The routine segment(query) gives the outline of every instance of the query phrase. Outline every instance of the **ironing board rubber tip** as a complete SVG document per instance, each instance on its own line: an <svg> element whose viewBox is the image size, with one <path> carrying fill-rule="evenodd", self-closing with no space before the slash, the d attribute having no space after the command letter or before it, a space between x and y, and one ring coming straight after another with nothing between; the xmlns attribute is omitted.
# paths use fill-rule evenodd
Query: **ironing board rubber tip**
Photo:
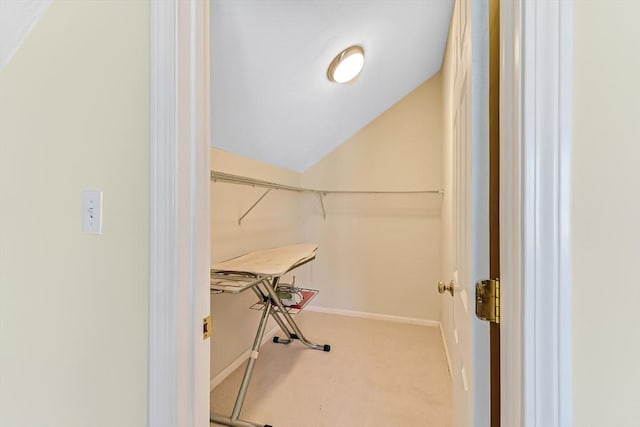
<svg viewBox="0 0 640 427"><path fill-rule="evenodd" d="M331 348L330 345L326 344L323 347L323 351L328 352L332 349Z"/></svg>

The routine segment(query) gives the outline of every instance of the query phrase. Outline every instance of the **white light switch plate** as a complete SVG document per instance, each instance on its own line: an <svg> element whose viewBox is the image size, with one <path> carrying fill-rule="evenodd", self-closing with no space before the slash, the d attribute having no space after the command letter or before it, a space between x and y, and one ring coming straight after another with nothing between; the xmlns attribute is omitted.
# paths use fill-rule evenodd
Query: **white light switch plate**
<svg viewBox="0 0 640 427"><path fill-rule="evenodd" d="M102 209L103 193L98 191L83 191L83 222L82 231L85 233L98 234L102 234Z"/></svg>

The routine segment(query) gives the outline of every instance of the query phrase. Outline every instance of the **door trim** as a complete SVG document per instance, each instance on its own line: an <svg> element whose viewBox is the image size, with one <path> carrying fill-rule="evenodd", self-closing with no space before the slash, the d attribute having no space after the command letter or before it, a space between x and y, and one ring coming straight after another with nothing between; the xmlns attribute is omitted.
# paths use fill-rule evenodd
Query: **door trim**
<svg viewBox="0 0 640 427"><path fill-rule="evenodd" d="M209 157L208 113L209 22L208 1L151 0L150 170L149 355L148 427L171 427L175 426L204 427L209 425L209 342L201 339L202 319L209 313Z"/></svg>
<svg viewBox="0 0 640 427"><path fill-rule="evenodd" d="M502 396L504 403L501 410L502 425L530 427L568 427L572 425L571 298L571 203L572 87L572 57L573 13L572 2L560 1L536 2L502 0L501 5L501 44L502 48L501 117L501 274L502 320L501 324Z"/></svg>

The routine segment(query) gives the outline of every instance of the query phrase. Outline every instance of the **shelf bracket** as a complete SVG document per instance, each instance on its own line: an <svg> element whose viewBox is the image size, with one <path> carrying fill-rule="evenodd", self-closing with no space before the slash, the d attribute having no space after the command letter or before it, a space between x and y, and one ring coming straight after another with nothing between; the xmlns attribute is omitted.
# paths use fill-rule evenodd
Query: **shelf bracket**
<svg viewBox="0 0 640 427"><path fill-rule="evenodd" d="M319 199L322 210L323 219L327 220L326 219L326 215L325 208L323 201L323 195L325 195L321 192L318 192Z"/></svg>
<svg viewBox="0 0 640 427"><path fill-rule="evenodd" d="M243 215L239 218L238 223L240 226L242 221L259 203L267 196L267 195L272 189L270 188L265 191L265 192Z"/></svg>

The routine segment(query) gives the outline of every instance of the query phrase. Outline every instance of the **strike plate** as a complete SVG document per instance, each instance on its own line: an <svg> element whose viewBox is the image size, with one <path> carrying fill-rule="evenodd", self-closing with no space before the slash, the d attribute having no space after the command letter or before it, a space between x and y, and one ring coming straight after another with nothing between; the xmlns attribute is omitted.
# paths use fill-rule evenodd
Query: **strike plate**
<svg viewBox="0 0 640 427"><path fill-rule="evenodd" d="M212 325L212 319L210 315L203 319L203 340L205 340L211 337Z"/></svg>

